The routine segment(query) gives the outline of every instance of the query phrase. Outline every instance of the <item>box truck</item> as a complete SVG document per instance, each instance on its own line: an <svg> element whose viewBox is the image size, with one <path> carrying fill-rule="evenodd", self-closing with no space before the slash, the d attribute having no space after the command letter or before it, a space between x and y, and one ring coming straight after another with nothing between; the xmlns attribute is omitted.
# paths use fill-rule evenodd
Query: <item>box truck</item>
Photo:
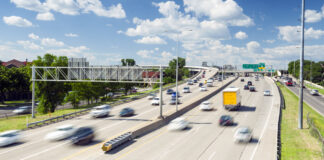
<svg viewBox="0 0 324 160"><path fill-rule="evenodd" d="M223 105L226 110L238 110L241 105L241 100L240 89L238 88L227 88L225 89L224 89L222 93L223 95Z"/></svg>

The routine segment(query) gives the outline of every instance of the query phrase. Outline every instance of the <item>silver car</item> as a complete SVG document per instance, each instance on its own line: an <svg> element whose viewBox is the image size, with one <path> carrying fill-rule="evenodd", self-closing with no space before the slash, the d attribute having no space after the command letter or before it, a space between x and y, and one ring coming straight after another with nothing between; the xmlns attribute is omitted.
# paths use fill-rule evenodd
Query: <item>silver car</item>
<svg viewBox="0 0 324 160"><path fill-rule="evenodd" d="M241 127L237 129L234 135L234 141L237 143L247 143L251 141L252 139L252 130L248 127Z"/></svg>
<svg viewBox="0 0 324 160"><path fill-rule="evenodd" d="M313 88L310 92L311 95L315 95L318 96L319 94L318 90L314 89Z"/></svg>
<svg viewBox="0 0 324 160"><path fill-rule="evenodd" d="M23 106L18 108L14 110L13 109L13 113L18 114L28 114L32 112L32 107L30 106Z"/></svg>

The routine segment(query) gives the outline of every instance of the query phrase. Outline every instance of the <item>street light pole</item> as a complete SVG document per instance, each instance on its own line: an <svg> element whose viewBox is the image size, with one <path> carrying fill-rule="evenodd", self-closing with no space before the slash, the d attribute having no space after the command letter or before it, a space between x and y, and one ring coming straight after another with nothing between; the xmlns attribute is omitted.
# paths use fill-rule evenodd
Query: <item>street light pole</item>
<svg viewBox="0 0 324 160"><path fill-rule="evenodd" d="M302 7L301 24L302 29L301 32L301 44L300 61L300 83L299 100L299 107L298 128L301 129L303 128L303 71L304 53L304 27L305 5L305 0L302 0Z"/></svg>
<svg viewBox="0 0 324 160"><path fill-rule="evenodd" d="M179 36L177 33L177 50L176 54L177 58L176 61L176 113L178 110L178 57L179 43Z"/></svg>

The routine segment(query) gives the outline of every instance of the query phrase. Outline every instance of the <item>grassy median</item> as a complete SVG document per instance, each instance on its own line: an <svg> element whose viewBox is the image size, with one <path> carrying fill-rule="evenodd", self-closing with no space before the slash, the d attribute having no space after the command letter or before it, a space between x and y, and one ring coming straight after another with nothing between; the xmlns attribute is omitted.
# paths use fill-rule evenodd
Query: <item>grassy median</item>
<svg viewBox="0 0 324 160"><path fill-rule="evenodd" d="M285 99L286 109L282 113L281 133L282 151L282 160L292 160L318 159L322 159L321 145L318 140L311 135L307 123L307 113L310 113L310 117L314 120L315 124L320 130L322 135L324 135L324 118L306 104L304 102L303 126L302 130L298 129L298 110L299 98L287 88L279 83L277 83L281 90L283 94Z"/></svg>

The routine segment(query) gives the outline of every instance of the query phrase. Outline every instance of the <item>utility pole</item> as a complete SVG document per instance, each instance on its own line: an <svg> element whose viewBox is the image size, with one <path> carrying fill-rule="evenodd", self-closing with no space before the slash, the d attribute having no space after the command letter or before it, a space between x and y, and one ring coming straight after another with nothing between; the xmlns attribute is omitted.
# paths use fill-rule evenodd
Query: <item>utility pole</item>
<svg viewBox="0 0 324 160"><path fill-rule="evenodd" d="M178 56L179 44L179 36L177 33L177 50L176 54L177 58L176 61L176 113L178 110L178 58L179 60Z"/></svg>
<svg viewBox="0 0 324 160"><path fill-rule="evenodd" d="M295 66L295 62L297 61L294 61L294 77L296 77Z"/></svg>
<svg viewBox="0 0 324 160"><path fill-rule="evenodd" d="M312 62L311 60L310 69L310 82L312 82Z"/></svg>
<svg viewBox="0 0 324 160"><path fill-rule="evenodd" d="M302 7L301 24L301 44L300 61L300 84L299 99L299 103L298 126L299 129L303 129L303 71L304 53L304 27L305 5L305 0L302 0Z"/></svg>

